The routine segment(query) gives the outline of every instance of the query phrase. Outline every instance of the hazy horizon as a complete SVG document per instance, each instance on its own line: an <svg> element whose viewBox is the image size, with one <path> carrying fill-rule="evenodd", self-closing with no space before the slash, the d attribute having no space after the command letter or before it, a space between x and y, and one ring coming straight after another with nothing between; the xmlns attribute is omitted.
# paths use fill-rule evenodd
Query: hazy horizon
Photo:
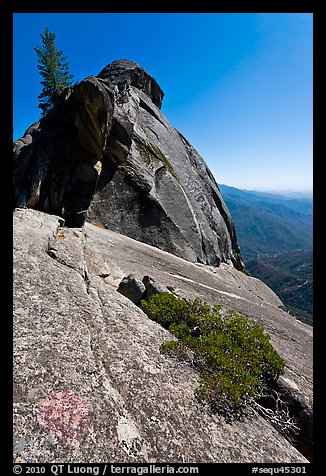
<svg viewBox="0 0 326 476"><path fill-rule="evenodd" d="M233 184L227 183L218 182L218 186L223 185L245 191L250 192L256 192L267 193L283 195L296 195L294 194L306 195L308 196L313 194L313 188L309 189L281 189L283 188L278 189L272 188L274 189L270 189L255 187L257 188L242 186L237 186Z"/></svg>

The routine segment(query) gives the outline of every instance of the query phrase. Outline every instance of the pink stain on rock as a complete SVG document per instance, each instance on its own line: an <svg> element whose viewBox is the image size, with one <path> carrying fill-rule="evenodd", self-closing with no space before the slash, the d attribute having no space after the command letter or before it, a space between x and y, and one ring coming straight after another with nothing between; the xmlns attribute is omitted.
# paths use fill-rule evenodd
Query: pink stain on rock
<svg viewBox="0 0 326 476"><path fill-rule="evenodd" d="M88 426L90 420L89 409L87 401L72 390L60 389L48 393L44 399L40 400L37 417L40 424L51 434L59 438L67 440L74 439L83 434Z"/></svg>

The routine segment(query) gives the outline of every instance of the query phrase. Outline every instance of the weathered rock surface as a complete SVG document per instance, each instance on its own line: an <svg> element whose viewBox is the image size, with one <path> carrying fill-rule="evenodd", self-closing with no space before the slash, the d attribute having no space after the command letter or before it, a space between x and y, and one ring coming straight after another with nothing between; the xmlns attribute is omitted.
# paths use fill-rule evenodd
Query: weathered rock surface
<svg viewBox="0 0 326 476"><path fill-rule="evenodd" d="M62 94L59 103L38 123L33 124L14 145L14 175L15 207L27 206L64 217L68 225L81 226L86 219L189 260L216 266L223 262L232 262L236 268L241 269L243 265L233 223L214 178L204 161L182 134L173 127L159 110L164 94L156 81L139 65L125 60L118 60L107 66L96 77L90 76Z"/></svg>
<svg viewBox="0 0 326 476"><path fill-rule="evenodd" d="M14 407L15 461L26 462L253 462L275 462L290 463L307 462L304 456L258 414L230 424L198 403L194 397L198 374L186 364L160 354L159 345L172 337L167 331L151 320L131 301L116 291L121 279L130 274L151 276L163 286L172 286L178 294L190 298L198 296L211 303L216 302L244 313L260 322L271 334L274 345L286 361L287 367L283 384L291 387L297 399L301 398L310 407L312 403L312 328L297 321L279 308L281 303L274 293L262 283L239 272L231 266L223 265L213 270L186 261L180 258L122 235L87 223L81 228L71 229L63 226L58 217L30 209L17 209L14 214Z"/></svg>

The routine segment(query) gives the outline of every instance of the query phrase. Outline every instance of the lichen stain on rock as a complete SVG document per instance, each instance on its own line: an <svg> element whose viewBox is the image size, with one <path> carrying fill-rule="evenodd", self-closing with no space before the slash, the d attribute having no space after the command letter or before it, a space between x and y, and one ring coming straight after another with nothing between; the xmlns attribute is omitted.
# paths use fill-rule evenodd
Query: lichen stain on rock
<svg viewBox="0 0 326 476"><path fill-rule="evenodd" d="M73 440L85 432L90 422L89 408L87 401L71 389L58 389L47 394L45 398L41 399L39 402L37 417L40 424L52 435L65 440Z"/></svg>
<svg viewBox="0 0 326 476"><path fill-rule="evenodd" d="M41 183L42 183L40 179L37 184L34 187L30 195L26 205L29 207L31 207L36 206L39 200L40 194Z"/></svg>
<svg viewBox="0 0 326 476"><path fill-rule="evenodd" d="M98 174L99 175L101 174L102 168L102 163L101 161L97 161L93 166L96 171Z"/></svg>
<svg viewBox="0 0 326 476"><path fill-rule="evenodd" d="M100 108L99 100L96 98L91 101L88 95L82 89L79 93L81 106L76 112L75 121L75 126L78 131L79 140L87 151L92 151L98 159L101 157L103 149L103 137L101 128L98 119L98 112Z"/></svg>
<svg viewBox="0 0 326 476"><path fill-rule="evenodd" d="M98 119L98 113L101 107L100 101L98 97L97 96L94 101L94 98L92 98L92 102L90 99L86 94L85 99L85 109L88 114L88 117L92 123L93 129L96 134L99 144L101 144L103 138L101 128Z"/></svg>
<svg viewBox="0 0 326 476"><path fill-rule="evenodd" d="M147 147L143 144L139 142L135 142L135 146L141 157L147 165L149 165L154 161L156 160L157 162L157 158L151 152L148 147Z"/></svg>

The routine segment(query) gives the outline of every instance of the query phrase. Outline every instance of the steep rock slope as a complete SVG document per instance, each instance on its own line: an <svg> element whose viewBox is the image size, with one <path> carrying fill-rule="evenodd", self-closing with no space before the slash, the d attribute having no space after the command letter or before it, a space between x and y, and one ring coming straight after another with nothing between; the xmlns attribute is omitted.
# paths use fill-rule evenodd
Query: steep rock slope
<svg viewBox="0 0 326 476"><path fill-rule="evenodd" d="M160 355L158 346L172 335L150 319L133 303L115 290L121 278L130 273L151 275L164 285L172 285L179 294L190 298L198 295L209 302L217 302L247 314L263 324L272 335L274 344L287 362L287 370L283 381L307 407L312 405L312 329L297 321L279 308L281 302L271 290L257 279L246 276L231 266L223 265L215 269L197 265L117 233L86 223L83 228L66 228L59 217L28 209L16 209L14 215L14 436L15 462L28 462L272 462L308 462L271 424L259 415L252 415L231 425L195 401L194 394L198 375L188 365Z"/></svg>
<svg viewBox="0 0 326 476"><path fill-rule="evenodd" d="M163 92L155 80L139 65L125 60L117 60L103 69L97 77L91 76L63 93L59 102L40 122L32 125L14 145L14 159L15 207L26 206L62 216L69 225L81 226L87 216L89 221L100 223L109 228L187 259L217 266L222 262L232 262L238 270L243 267L233 222L222 198L215 180L204 161L182 134L172 127L159 109L163 98Z"/></svg>

